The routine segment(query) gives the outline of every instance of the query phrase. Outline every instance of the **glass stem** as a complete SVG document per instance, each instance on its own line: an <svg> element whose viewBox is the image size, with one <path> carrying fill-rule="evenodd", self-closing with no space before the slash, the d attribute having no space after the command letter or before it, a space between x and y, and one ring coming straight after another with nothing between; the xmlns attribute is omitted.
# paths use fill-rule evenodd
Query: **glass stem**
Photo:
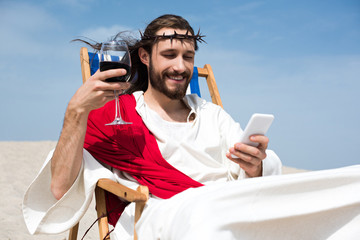
<svg viewBox="0 0 360 240"><path fill-rule="evenodd" d="M119 96L120 92L116 90L114 90L115 100L115 119L118 120L122 120L121 117L120 111Z"/></svg>

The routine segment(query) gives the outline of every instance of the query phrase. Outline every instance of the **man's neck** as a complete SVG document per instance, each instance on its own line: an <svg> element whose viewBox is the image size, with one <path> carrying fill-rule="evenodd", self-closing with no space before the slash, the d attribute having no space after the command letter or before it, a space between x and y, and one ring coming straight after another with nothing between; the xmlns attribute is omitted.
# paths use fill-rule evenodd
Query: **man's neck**
<svg viewBox="0 0 360 240"><path fill-rule="evenodd" d="M186 122L190 110L187 106L182 99L178 100L171 99L166 96L160 92L156 90L152 89L148 89L144 94L144 99L146 103L151 109L159 114L164 120L174 122Z"/></svg>

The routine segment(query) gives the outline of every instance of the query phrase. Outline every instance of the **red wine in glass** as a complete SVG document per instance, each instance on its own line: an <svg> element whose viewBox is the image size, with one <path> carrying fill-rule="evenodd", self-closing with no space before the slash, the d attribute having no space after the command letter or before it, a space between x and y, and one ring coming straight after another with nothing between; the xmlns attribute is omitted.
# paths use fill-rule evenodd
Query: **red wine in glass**
<svg viewBox="0 0 360 240"><path fill-rule="evenodd" d="M131 73L131 67L127 64L118 62L106 61L102 61L104 62L100 62L100 71L105 71L111 69L119 69L121 68L126 70L127 71L126 75L121 76L117 77L109 78L104 81L109 82L126 82L129 80Z"/></svg>

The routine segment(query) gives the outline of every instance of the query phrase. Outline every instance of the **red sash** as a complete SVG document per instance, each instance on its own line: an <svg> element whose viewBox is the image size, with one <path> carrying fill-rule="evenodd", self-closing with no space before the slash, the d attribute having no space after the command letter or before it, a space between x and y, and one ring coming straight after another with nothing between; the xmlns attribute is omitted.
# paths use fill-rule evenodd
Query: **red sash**
<svg viewBox="0 0 360 240"><path fill-rule="evenodd" d="M85 139L84 148L92 154L97 160L129 174L140 183L138 184L148 186L150 193L158 197L165 199L169 198L191 187L198 187L203 185L192 179L169 164L162 156L154 136L143 123L142 119L135 110L136 102L133 95L123 95L119 97L121 109L121 115L124 120L133 123L128 125L105 126L105 124L113 121L115 110L115 101L111 101L101 108L91 111L88 120L87 130ZM108 193L107 200L108 219L110 224L115 225L127 203L120 204L121 202L118 198L113 195ZM110 214L108 210L113 210Z"/></svg>

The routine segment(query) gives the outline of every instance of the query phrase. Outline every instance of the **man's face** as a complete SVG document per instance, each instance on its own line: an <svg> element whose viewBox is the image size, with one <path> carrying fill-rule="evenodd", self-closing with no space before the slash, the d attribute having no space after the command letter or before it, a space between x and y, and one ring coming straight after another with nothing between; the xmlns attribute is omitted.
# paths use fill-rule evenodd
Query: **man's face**
<svg viewBox="0 0 360 240"><path fill-rule="evenodd" d="M150 84L152 88L162 93L170 99L181 99L185 96L187 87L188 87L193 72L195 52L193 40L184 40L172 39L172 43L170 39L163 39L165 40L160 40L153 46L151 56L150 54L149 70ZM174 34L174 30L180 34L185 34L186 30L164 28L158 31L156 35L170 35Z"/></svg>

